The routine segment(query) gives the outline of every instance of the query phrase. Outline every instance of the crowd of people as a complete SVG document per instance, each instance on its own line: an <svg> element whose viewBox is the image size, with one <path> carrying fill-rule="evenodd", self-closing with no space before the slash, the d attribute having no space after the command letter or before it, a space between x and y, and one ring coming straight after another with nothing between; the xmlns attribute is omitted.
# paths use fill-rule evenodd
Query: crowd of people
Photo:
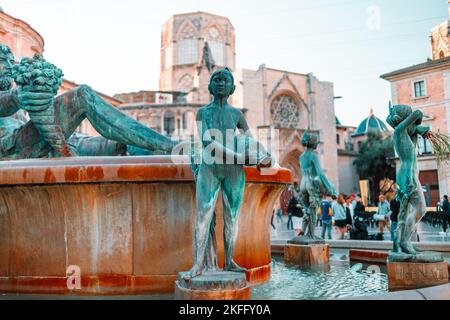
<svg viewBox="0 0 450 320"><path fill-rule="evenodd" d="M450 223L450 206L449 199L447 195L444 195L442 201L437 203L436 212L436 213L432 215L428 215L428 214L424 217L424 221L431 223L433 226L437 227L439 226L443 228L443 232L446 233L448 232Z"/></svg>
<svg viewBox="0 0 450 320"><path fill-rule="evenodd" d="M394 198L388 201L385 195L381 194L378 199L378 203L376 212L367 212L360 195L350 194L351 195L339 194L337 196L325 197L321 201L317 211L318 218L317 223L321 228L321 238L333 239L333 225L336 230L338 240L348 239L363 240L384 240L386 229L390 232L390 241L394 239L396 232L400 207L399 201ZM295 230L296 235L302 234L301 224L304 214L297 192L296 194L297 187L295 184L290 190L292 194L286 209L288 230ZM273 221L276 214L278 224L283 223L281 208L278 208L272 217L272 227L276 229ZM447 197L444 201L442 207L449 212L449 218L448 222L450 223L450 204ZM376 227L379 231L373 234L369 234L368 229L369 226Z"/></svg>

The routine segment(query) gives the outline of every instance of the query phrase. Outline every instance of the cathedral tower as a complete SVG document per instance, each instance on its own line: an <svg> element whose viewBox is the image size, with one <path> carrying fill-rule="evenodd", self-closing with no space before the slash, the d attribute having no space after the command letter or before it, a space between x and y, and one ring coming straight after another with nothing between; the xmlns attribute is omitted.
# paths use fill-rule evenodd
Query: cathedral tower
<svg viewBox="0 0 450 320"><path fill-rule="evenodd" d="M215 68L227 67L233 71L235 70L235 39L234 28L228 18L201 12L173 15L163 26L161 41L161 67L159 87L161 91L178 91L187 93L187 102L206 104L211 100L207 88L209 81L210 74Z"/></svg>
<svg viewBox="0 0 450 320"><path fill-rule="evenodd" d="M448 0L448 17L447 21L440 24L432 29L430 37L432 52L432 59L435 60L450 57L450 0Z"/></svg>

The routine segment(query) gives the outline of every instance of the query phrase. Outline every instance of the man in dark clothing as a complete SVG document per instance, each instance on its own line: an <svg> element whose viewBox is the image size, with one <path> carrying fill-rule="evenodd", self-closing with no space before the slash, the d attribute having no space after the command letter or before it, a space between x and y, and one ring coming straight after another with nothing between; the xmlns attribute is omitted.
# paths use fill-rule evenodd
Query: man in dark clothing
<svg viewBox="0 0 450 320"><path fill-rule="evenodd" d="M291 213L287 212L288 216L287 226L287 230L293 230L293 226L292 215Z"/></svg>
<svg viewBox="0 0 450 320"><path fill-rule="evenodd" d="M300 205L295 196L292 196L289 202L287 209L287 213L293 216L299 217L300 219L303 215L303 212Z"/></svg>
<svg viewBox="0 0 450 320"><path fill-rule="evenodd" d="M290 200L287 207L288 219L287 226L288 230L290 230L294 229L294 224L292 218L294 216L301 218L303 215L303 210L302 212L301 206L297 200L297 198L293 195Z"/></svg>
<svg viewBox="0 0 450 320"><path fill-rule="evenodd" d="M441 205L443 212L444 215L443 220L443 224L444 232L448 231L447 230L448 223L450 222L450 205L447 194L443 196L444 199L442 205Z"/></svg>
<svg viewBox="0 0 450 320"><path fill-rule="evenodd" d="M355 198L356 202L354 209L354 214L353 218L354 222L354 228L350 233L350 237L351 239L360 240L367 240L368 236L367 225L365 221L365 207L362 202L360 197L359 196Z"/></svg>
<svg viewBox="0 0 450 320"><path fill-rule="evenodd" d="M390 214L391 227L390 231L391 237L391 241L394 241L396 237L397 233L398 220L398 216L400 208L400 202L395 198L393 198L390 202L391 216Z"/></svg>

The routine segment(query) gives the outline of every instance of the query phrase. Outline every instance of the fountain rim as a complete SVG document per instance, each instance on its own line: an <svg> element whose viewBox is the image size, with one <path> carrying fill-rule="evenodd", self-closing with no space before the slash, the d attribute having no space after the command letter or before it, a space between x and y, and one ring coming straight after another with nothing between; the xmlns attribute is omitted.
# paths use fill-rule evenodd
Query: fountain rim
<svg viewBox="0 0 450 320"><path fill-rule="evenodd" d="M0 187L10 186L31 185L70 184L95 183L131 183L142 182L147 183L170 182L193 182L194 178L189 162L189 156L159 156L105 156L87 157L53 158L10 160L0 162ZM284 184L292 183L292 174L289 169L280 167L271 169L270 174L262 174L254 167L245 167L246 182L255 183Z"/></svg>

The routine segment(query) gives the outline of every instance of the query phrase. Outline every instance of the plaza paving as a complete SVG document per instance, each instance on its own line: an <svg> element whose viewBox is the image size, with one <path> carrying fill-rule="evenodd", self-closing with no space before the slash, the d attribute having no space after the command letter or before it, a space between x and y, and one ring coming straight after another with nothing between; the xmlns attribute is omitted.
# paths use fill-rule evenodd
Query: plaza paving
<svg viewBox="0 0 450 320"><path fill-rule="evenodd" d="M444 233L442 227L435 227L429 224L430 223L420 222L418 229L419 241L422 242L428 241L439 242L448 242L450 245L450 229L447 230L447 233ZM276 227L275 231L271 226L271 240L286 240L290 239L295 236L295 230L287 230L287 216L283 216L281 221L277 224L277 219L278 218L274 217L274 223ZM383 236L384 240L391 240L389 229L385 228ZM334 226L332 229L332 240L338 240L338 235L337 231ZM368 230L369 234L375 234L379 232L379 228L373 227L369 227ZM321 227L317 225L316 230L316 235L321 235ZM349 233L347 233L345 239L349 239Z"/></svg>

